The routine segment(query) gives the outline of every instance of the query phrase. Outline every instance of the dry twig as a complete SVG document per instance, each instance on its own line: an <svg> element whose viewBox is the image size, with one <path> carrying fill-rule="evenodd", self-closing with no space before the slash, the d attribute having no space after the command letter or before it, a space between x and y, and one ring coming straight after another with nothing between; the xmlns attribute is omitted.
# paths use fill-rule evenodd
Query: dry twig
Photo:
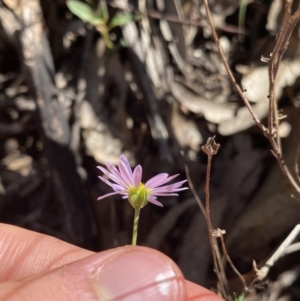
<svg viewBox="0 0 300 301"><path fill-rule="evenodd" d="M295 227L275 252L268 260L264 265L262 268L258 269L254 260L253 263L253 268L255 272L256 276L252 283L253 284L257 282L263 281L267 276L271 267L273 267L277 260L283 256L287 247L291 245L291 244L295 239L296 238L300 231L300 224L299 224L295 226Z"/></svg>
<svg viewBox="0 0 300 301"><path fill-rule="evenodd" d="M186 162L185 161L184 168L185 166L185 171L189 186L197 203L198 204L200 209L204 216L205 216L205 209L199 196L197 193L191 178L189 168ZM185 155L183 151L181 151L181 154L184 159L185 159Z"/></svg>
<svg viewBox="0 0 300 301"><path fill-rule="evenodd" d="M216 240L213 234L213 229L211 221L210 212L210 179L211 169L212 157L217 154L220 147L220 145L216 143L214 137L208 139L205 145L201 147L202 151L207 155L207 169L206 173L205 192L205 218L207 225L209 239L213 261L215 272L217 276L218 280L218 284L219 284L222 295L226 298L228 295L227 289L228 285L225 277L224 276L223 266L221 260L218 260L217 251L216 253L217 245Z"/></svg>
<svg viewBox="0 0 300 301"><path fill-rule="evenodd" d="M236 275L238 276L242 283L245 291L249 290L248 289L245 279L243 277L234 265L230 258L230 257L227 252L224 239L224 234L227 232L224 230L222 230L218 228L218 229L213 231L213 235L216 237L219 237L221 242L223 253L225 257L225 258L229 264Z"/></svg>
<svg viewBox="0 0 300 301"><path fill-rule="evenodd" d="M274 135L278 137L278 123L275 127L276 133L272 132L277 121L278 117L278 113L273 111L277 109L277 105L274 104L275 100L274 94L274 86L276 75L281 57L289 41L292 32L300 17L300 5L294 15L288 19L284 19L282 32L279 42L277 42L269 60L264 60L269 62L270 69L269 73L271 73L270 82L274 83L270 87L270 91L273 91L269 96L272 101L270 101L269 114L271 122L269 120L269 128L267 129L263 126L259 119L256 115L240 87L237 83L233 75L220 45L218 37L212 19L208 3L208 0L204 0L205 10L212 33L215 42L222 61L233 85L247 108L257 126L260 128L265 137L267 137L270 143L272 148L271 152L276 159L283 173L287 178L299 195L300 193L300 185L291 173L282 156L279 139L274 139ZM286 0L286 13L290 13L290 0Z"/></svg>

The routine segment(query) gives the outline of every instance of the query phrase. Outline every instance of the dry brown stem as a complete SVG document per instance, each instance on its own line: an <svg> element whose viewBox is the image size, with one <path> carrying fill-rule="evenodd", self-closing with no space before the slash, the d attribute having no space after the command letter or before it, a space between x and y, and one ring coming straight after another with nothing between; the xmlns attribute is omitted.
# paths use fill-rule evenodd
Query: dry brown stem
<svg viewBox="0 0 300 301"><path fill-rule="evenodd" d="M222 249L226 260L229 264L236 275L238 276L242 283L245 291L249 290L248 289L245 279L243 277L237 269L231 260L226 249L226 247L224 239L224 234L226 234L226 231L218 228L219 229L214 230L213 233L214 236L220 238Z"/></svg>
<svg viewBox="0 0 300 301"><path fill-rule="evenodd" d="M227 298L228 294L227 289L228 286L226 282L226 277L224 277L224 273L221 258L218 259L218 252L215 250L218 248L215 237L214 238L210 214L210 181L211 169L212 159L214 155L216 155L220 147L220 145L215 142L214 137L208 139L205 145L201 147L202 151L207 155L207 168L206 172L205 193L205 218L207 226L208 233L211 250L213 260L214 268L216 274L218 279L218 283L223 297Z"/></svg>
<svg viewBox="0 0 300 301"><path fill-rule="evenodd" d="M298 182L292 174L284 161L281 150L281 146L278 131L278 119L277 104L275 98L274 88L276 76L281 57L287 46L290 36L300 17L300 5L296 12L291 16L290 10L291 6L291 0L286 0L285 13L282 27L277 42L269 59L265 59L263 60L269 63L269 83L270 81L269 94L270 103L269 112L269 128L267 129L263 126L259 119L254 112L250 104L239 85L237 83L228 64L223 51L220 45L218 37L212 19L208 3L208 0L204 0L205 10L212 33L212 35L218 49L219 54L232 83L251 115L253 120L270 142L272 149L271 151L278 163L283 173L297 192L300 195L300 187Z"/></svg>
<svg viewBox="0 0 300 301"><path fill-rule="evenodd" d="M269 65L268 73L269 75L269 101L268 130L269 135L273 141L274 140L274 145L277 149L277 153L281 155L281 143L280 138L278 134L279 121L277 103L275 96L275 83L278 70L281 59L283 54L286 49L293 31L300 18L300 5L294 14L292 16L291 12L292 0L285 0L285 9L281 29L278 36L275 46L272 53L270 54L270 58L267 60Z"/></svg>
<svg viewBox="0 0 300 301"><path fill-rule="evenodd" d="M190 175L190 171L188 166L186 162L184 166L185 167L185 171L189 186L197 203L198 204L200 209L204 216L205 216L205 209L199 196L197 193L193 183ZM184 159L185 159L185 155L183 151L181 151L181 154Z"/></svg>

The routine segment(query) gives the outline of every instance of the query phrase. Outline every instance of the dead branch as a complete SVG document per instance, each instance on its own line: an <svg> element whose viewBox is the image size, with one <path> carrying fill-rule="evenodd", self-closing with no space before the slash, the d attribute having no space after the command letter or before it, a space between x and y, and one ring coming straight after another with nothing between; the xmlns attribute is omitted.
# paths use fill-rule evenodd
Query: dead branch
<svg viewBox="0 0 300 301"><path fill-rule="evenodd" d="M208 3L208 0L204 0L205 9L208 20L212 33L213 38L218 48L219 54L232 83L238 94L251 114L252 118L255 123L260 129L264 135L269 141L271 145L272 149L271 151L278 163L283 173L287 178L299 195L300 193L300 187L297 181L291 173L284 160L280 151L279 145L277 143L273 138L274 133L270 132L270 129L266 129L262 124L259 119L256 115L251 106L240 87L237 83L231 71L219 42L219 41L212 19ZM282 48L286 46L291 33L289 34L286 32L284 36L284 40L282 37L283 44L281 44ZM297 13L295 13L293 21L294 26L295 26L294 22L300 18L300 13L298 7ZM278 66L275 60L274 71L276 75ZM281 58L280 52L283 49L277 51L277 58ZM275 110L273 103L272 106L269 110ZM291 30L295 27L288 26L289 30Z"/></svg>
<svg viewBox="0 0 300 301"><path fill-rule="evenodd" d="M213 235L213 229L211 221L210 212L210 183L211 165L213 156L216 155L221 145L216 143L214 137L208 139L205 145L201 147L202 151L207 155L207 166L205 186L205 216L210 244L214 267L218 279L218 283L223 297L227 299L228 293L228 285L225 277L224 276L223 267L221 259L218 255L218 249L217 245L216 240Z"/></svg>
<svg viewBox="0 0 300 301"><path fill-rule="evenodd" d="M253 268L255 272L256 276L252 283L253 284L259 281L263 281L267 276L271 267L273 267L276 262L280 258L285 254L285 251L291 244L295 239L298 235L300 231L300 224L299 224L295 226L295 227L282 243L272 256L268 259L264 266L259 269L258 270L255 261L253 261Z"/></svg>

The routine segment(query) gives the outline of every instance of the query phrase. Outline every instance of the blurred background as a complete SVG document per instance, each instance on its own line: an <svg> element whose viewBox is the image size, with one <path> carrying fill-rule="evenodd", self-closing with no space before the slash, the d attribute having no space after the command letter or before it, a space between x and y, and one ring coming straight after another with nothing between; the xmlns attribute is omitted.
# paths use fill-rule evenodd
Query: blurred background
<svg viewBox="0 0 300 301"><path fill-rule="evenodd" d="M232 86L212 38L202 1L198 0L69 1L59 0L1 0L0 8L0 221L47 234L91 250L98 251L131 243L133 211L129 204L117 195L97 202L97 197L110 192L110 188L96 178L102 173L95 167L108 161L117 165L120 154L125 154L133 165L142 164L144 181L160 172L179 173L178 181L186 178L185 165L189 170L190 178L203 203L207 156L200 149L209 137L216 136L216 141L221 144L220 152L214 157L211 179L211 211L213 226L225 229L227 250L240 272L251 282L253 258L259 264L263 264L300 220L300 198L285 178L270 151L270 144L252 120L250 115ZM284 4L284 0L211 0L209 5L222 48L238 83L240 83L257 116L265 123L268 112L268 65L259 60L272 52L280 27ZM165 207L146 206L141 212L138 243L160 250L169 256L180 266L186 278L216 290L216 280L213 270L205 220L191 191L180 192L179 197L160 198ZM300 76L299 28L296 26L279 68L275 91L282 120L278 131L282 138L284 158L293 172L299 140ZM251 300L300 300L300 258L297 250L279 260L269 274L268 283L251 296ZM231 291L241 293L241 285L233 272L228 268L227 274ZM294 8L300 3L294 1Z"/></svg>

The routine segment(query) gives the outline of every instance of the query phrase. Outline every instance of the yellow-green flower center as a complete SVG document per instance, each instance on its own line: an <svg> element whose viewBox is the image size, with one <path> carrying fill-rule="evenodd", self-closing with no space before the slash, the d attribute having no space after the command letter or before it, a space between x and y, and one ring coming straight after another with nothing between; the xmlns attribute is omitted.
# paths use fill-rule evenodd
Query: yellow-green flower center
<svg viewBox="0 0 300 301"><path fill-rule="evenodd" d="M128 197L129 201L133 208L138 209L140 209L144 207L148 202L148 196L151 191L151 189L147 189L143 183L141 183L137 186L139 187L130 187L128 190Z"/></svg>

